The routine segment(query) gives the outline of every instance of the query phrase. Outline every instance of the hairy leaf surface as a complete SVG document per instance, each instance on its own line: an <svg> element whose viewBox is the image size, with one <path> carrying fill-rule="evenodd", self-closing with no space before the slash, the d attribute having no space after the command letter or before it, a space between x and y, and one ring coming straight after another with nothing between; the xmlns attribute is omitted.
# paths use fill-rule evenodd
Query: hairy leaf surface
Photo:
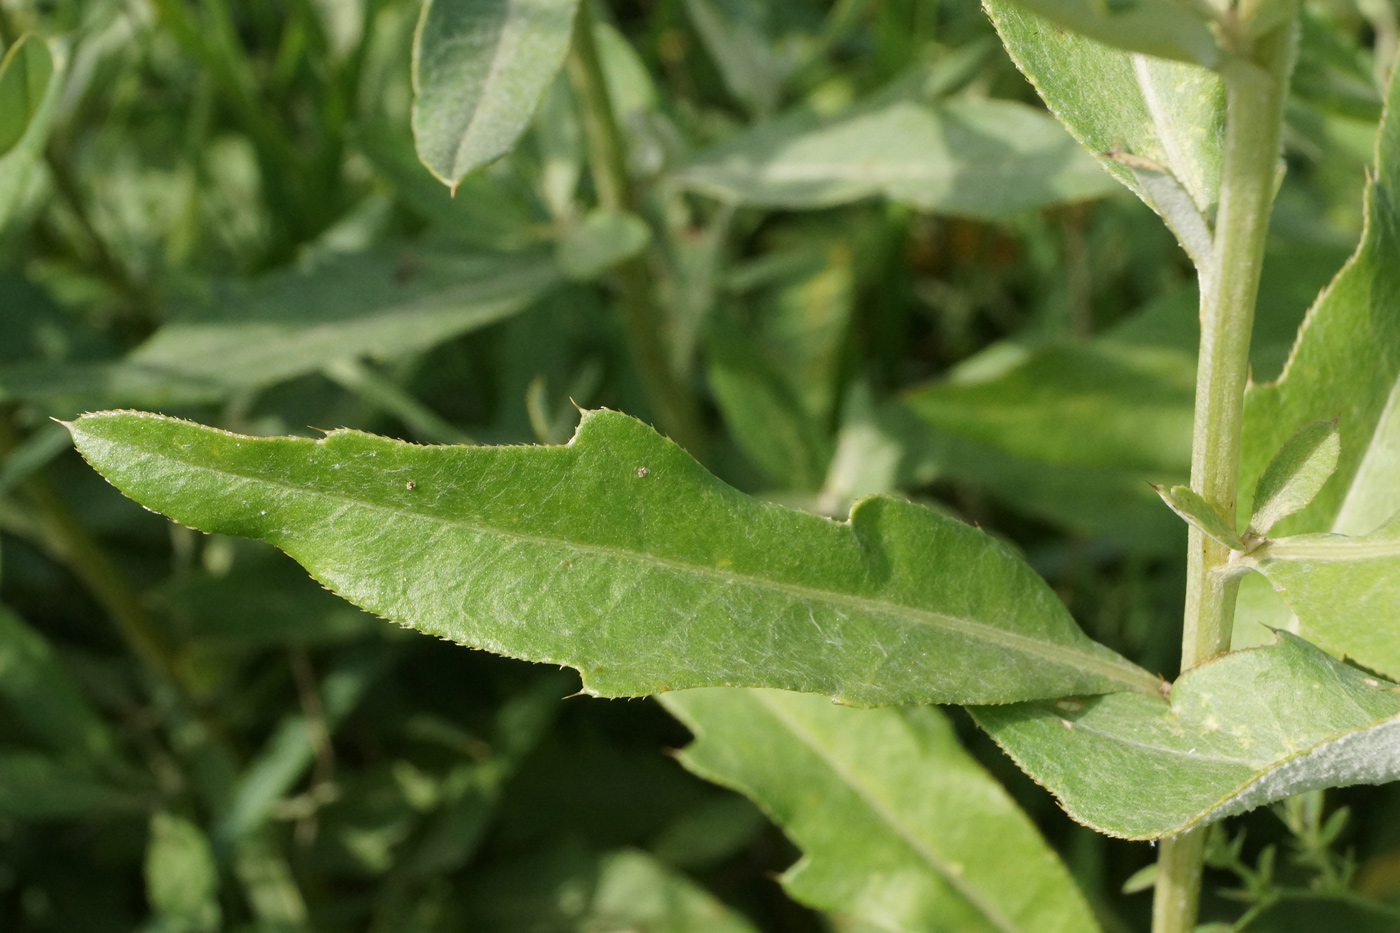
<svg viewBox="0 0 1400 933"><path fill-rule="evenodd" d="M1274 537L1310 534L1370 535L1400 514L1400 313L1400 151L1400 83L1393 79L1379 137L1376 176L1367 193L1367 220L1360 246L1308 313L1286 367L1276 382L1251 386L1246 395L1241 450L1240 486L1250 489L1293 433L1308 422L1336 419L1341 448L1334 473L1306 507L1279 521L1270 532ZM1384 572L1368 558L1317 563L1319 576L1303 585L1300 567L1289 568L1282 559L1260 564L1299 618L1299 632L1313 641L1393 677L1400 676L1400 653L1390 646L1400 642L1400 612L1364 581L1384 582ZM1361 544L1354 550L1327 548L1333 553L1366 554L1375 544ZM1331 610L1321 612L1324 600L1331 599ZM1341 584L1355 578L1359 589ZM1249 502L1241 498L1242 517Z"/></svg>
<svg viewBox="0 0 1400 933"><path fill-rule="evenodd" d="M1113 48L1063 29L1011 0L985 0L985 5L1009 53L1054 114L1103 166L1162 216L1195 261L1201 262L1201 226L1218 199L1223 131L1223 86L1218 75L1202 67ZM1121 152L1156 165L1187 192L1198 214L1190 217L1176 198L1177 187L1124 160L1112 156Z"/></svg>
<svg viewBox="0 0 1400 933"><path fill-rule="evenodd" d="M784 886L797 899L824 910L855 916L886 930L1033 931L1078 933L1098 926L1064 866L1004 790L960 746L949 721L934 708L855 710L837 707L821 698L768 690L707 689L669 693L661 701L696 734L697 740L682 753L682 763L701 776L744 793L758 803L804 851L804 858L784 875Z"/></svg>
<svg viewBox="0 0 1400 933"><path fill-rule="evenodd" d="M415 37L413 63L414 100L412 122L418 153L424 164L448 186L455 186L465 174L509 152L529 124L544 95L561 66L568 47L578 0L427 0Z"/></svg>
<svg viewBox="0 0 1400 933"><path fill-rule="evenodd" d="M1276 644L1227 654L1183 674L1173 687L1170 702L1137 694L1051 701L974 709L973 716L1028 774L1053 792L1073 818L1107 834L1132 838L1154 838L1175 833L1308 790L1359 783L1384 783L1400 777L1400 687L1370 678L1297 637L1281 631Z"/></svg>
<svg viewBox="0 0 1400 933"><path fill-rule="evenodd" d="M1009 101L958 99L933 107L905 99L856 109L827 121L805 110L749 130L733 140L699 154L673 176L679 184L729 201L763 207L807 209L826 207L881 195L936 213L996 219L1041 206L1098 197L1110 192L1112 185L1053 120L1031 108Z"/></svg>
<svg viewBox="0 0 1400 933"><path fill-rule="evenodd" d="M1115 4L1092 0L1015 0L1022 6L1052 21L1059 26L1106 45L1133 52L1213 67L1220 56L1215 39L1207 24L1206 4L1195 4L1188 0L1143 0L1133 3Z"/></svg>
<svg viewBox="0 0 1400 933"><path fill-rule="evenodd" d="M243 437L155 415L117 412L83 416L72 427L79 450L114 484L145 506L207 531L262 538L285 550L327 586L361 607L429 633L510 656L576 666L593 694L638 695L696 686L768 686L827 694L857 706L915 702L1005 702L1032 697L1133 689L1154 692L1160 680L1083 635L1051 590L1024 562L983 532L909 502L876 498L859 503L846 524L749 499L711 476L680 448L629 417L606 411L586 414L574 439L564 447L422 447L350 431L334 431L323 439Z"/></svg>

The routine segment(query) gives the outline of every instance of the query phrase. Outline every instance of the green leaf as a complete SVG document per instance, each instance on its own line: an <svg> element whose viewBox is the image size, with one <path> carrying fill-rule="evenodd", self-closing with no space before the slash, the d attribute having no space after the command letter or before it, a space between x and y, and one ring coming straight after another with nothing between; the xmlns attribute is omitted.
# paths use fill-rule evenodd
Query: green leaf
<svg viewBox="0 0 1400 933"><path fill-rule="evenodd" d="M1170 835L1312 789L1363 783L1383 783L1400 777L1400 688L1373 679L1287 632L1279 632L1277 644L1226 654L1186 672L1172 687L1170 703L1134 693L973 709L973 716L1028 774L1051 791L1073 818L1109 835L1143 839Z"/></svg>
<svg viewBox="0 0 1400 933"><path fill-rule="evenodd" d="M468 173L510 151L529 124L544 95L562 65L568 47L578 0L427 0L414 42L413 69L414 98L412 126L420 158L437 177L453 188Z"/></svg>
<svg viewBox="0 0 1400 933"><path fill-rule="evenodd" d="M43 150L56 114L65 82L62 78L66 68L65 46L57 41L51 46L34 36L10 49L16 70L10 79L11 84L23 84L25 116L23 134L0 154L0 232L8 225L36 186L41 166ZM35 89L30 79L43 67L36 59L47 54L52 73L47 79L42 98L35 105L27 98ZM11 89L17 98L20 89L16 87ZM6 105L0 103L0 112L6 111ZM0 118L0 127L6 124L6 118Z"/></svg>
<svg viewBox="0 0 1400 933"><path fill-rule="evenodd" d="M90 769L75 763L61 762L47 756L31 752L0 749L0 817L18 820L91 819L95 817L130 814L144 809L148 802L140 795L129 789L114 786L93 774Z"/></svg>
<svg viewBox="0 0 1400 933"><path fill-rule="evenodd" d="M199 827L190 821L166 812L157 812L152 816L144 869L148 902L155 913L189 931L209 931L219 927L220 909L216 898L218 874L209 842Z"/></svg>
<svg viewBox="0 0 1400 933"><path fill-rule="evenodd" d="M1325 646L1388 675L1400 671L1400 638L1396 638L1400 617L1400 517L1369 535L1356 537L1323 533L1274 539L1253 553L1241 566L1259 570L1298 618L1300 632L1320 634Z"/></svg>
<svg viewBox="0 0 1400 933"><path fill-rule="evenodd" d="M651 230L642 219L632 214L597 209L591 212L559 241L556 251L556 261L566 277L578 281L587 281L595 278L615 266L640 254L650 244Z"/></svg>
<svg viewBox="0 0 1400 933"><path fill-rule="evenodd" d="M985 0L985 5L1011 57L1035 87L1052 112L1102 165L1161 215L1199 266L1202 256L1201 220L1210 216L1219 194L1224 108L1223 86L1218 75L1206 68L1122 51L1064 30L1023 7L1040 8L1040 2L1019 5L1011 0ZM1189 194L1195 213L1179 203L1178 188ZM1141 5L1149 11L1169 8L1165 3ZM1089 6L1091 0L1067 0L1075 6ZM1146 163L1161 168L1159 173L1141 168ZM1119 158L1124 153L1137 160Z"/></svg>
<svg viewBox="0 0 1400 933"><path fill-rule="evenodd" d="M1261 483L1274 456L1302 424L1335 418L1341 442L1335 471L1306 507L1280 520L1269 532L1277 538L1327 534L1366 538L1388 523L1400 513L1400 355L1393 351L1400 343L1400 281L1400 186L1400 81L1393 79L1379 136L1375 179L1367 188L1365 227L1359 247L1309 311L1283 373L1273 384L1251 385L1246 394L1241 447L1240 488ZM1400 659L1392 646L1399 638L1393 603L1382 600L1389 586L1384 567L1374 562L1375 541L1361 541L1355 549L1313 538L1288 545L1307 549L1319 544L1337 558L1316 563L1316 556L1284 561L1285 547L1260 556L1259 566L1299 616L1299 633L1318 644L1392 676L1400 677ZM1319 574L1305 581L1301 575L1314 564ZM1373 596L1368 580L1383 586ZM1351 588L1344 580L1355 580L1362 588Z"/></svg>
<svg viewBox="0 0 1400 933"><path fill-rule="evenodd" d="M641 933L757 933L757 929L740 913L730 908L696 883L647 854L634 850L622 850L606 856L600 861L596 883L586 921L579 928L587 930L626 930Z"/></svg>
<svg viewBox="0 0 1400 933"><path fill-rule="evenodd" d="M1126 2L1104 2L1100 0L1015 0L1022 6L1057 24L1098 42L1123 50L1210 67L1215 67L1221 55L1208 23L1211 17L1209 4L1186 0L1130 0Z"/></svg>
<svg viewBox="0 0 1400 933"><path fill-rule="evenodd" d="M0 156L6 154L19 143L41 108L55 70L53 59L46 42L31 33L22 36L8 49L0 63Z"/></svg>
<svg viewBox="0 0 1400 933"><path fill-rule="evenodd" d="M956 99L933 108L907 99L855 109L828 121L809 111L800 111L752 129L719 146L701 153L673 174L676 184L729 201L759 207L798 209L822 208L882 195L926 211L995 220L1032 208L1102 196L1111 189L1109 181L1048 116L1024 105L1002 100Z"/></svg>
<svg viewBox="0 0 1400 933"><path fill-rule="evenodd" d="M886 930L1031 931L1089 931L1098 926L1063 865L1008 795L959 745L951 723L934 708L855 710L834 706L821 698L767 690L708 689L669 693L660 700L694 732L698 740L681 753L681 762L701 776L744 793L760 805L805 853L803 859L782 877L789 894L813 907L867 919Z"/></svg>
<svg viewBox="0 0 1400 933"><path fill-rule="evenodd" d="M1188 486L1178 485L1170 488L1154 487L1165 503L1184 520L1218 542L1235 551L1245 551L1245 543L1227 520L1220 515L1218 511Z"/></svg>
<svg viewBox="0 0 1400 933"><path fill-rule="evenodd" d="M867 499L844 524L752 500L714 479L679 447L627 416L605 411L585 414L576 437L564 447L421 447L350 431L333 431L323 439L243 437L155 415L117 412L83 416L71 426L79 450L108 479L143 505L202 530L261 538L287 551L326 586L369 611L445 638L510 656L577 667L595 695L641 695L694 686L756 685L823 693L857 705L978 699L983 702L1128 689L1155 692L1160 680L1083 635L1054 594L1026 564L984 533L913 504L891 499Z"/></svg>
<svg viewBox="0 0 1400 933"><path fill-rule="evenodd" d="M58 754L102 759L113 754L116 745L106 725L85 699L72 677L64 667L45 638L6 608L0 606L0 696L12 717L37 739L44 742Z"/></svg>
<svg viewBox="0 0 1400 933"><path fill-rule="evenodd" d="M1312 422L1299 429L1272 460L1260 478L1254 493L1253 510L1248 529L1253 534L1264 535L1281 519L1304 508L1313 500L1336 469L1340 454L1340 431L1337 420Z"/></svg>
<svg viewBox="0 0 1400 933"><path fill-rule="evenodd" d="M363 357L386 361L428 348L467 331L493 323L521 311L560 280L553 263L536 253L511 256L406 252L397 256L385 253L334 256L307 270L285 270L249 283L230 284L218 291L208 307L165 325L118 364L56 367L42 365L9 367L0 378L0 386L17 397L81 395L122 403L161 403L222 398L235 391L262 388L321 369L336 360Z"/></svg>

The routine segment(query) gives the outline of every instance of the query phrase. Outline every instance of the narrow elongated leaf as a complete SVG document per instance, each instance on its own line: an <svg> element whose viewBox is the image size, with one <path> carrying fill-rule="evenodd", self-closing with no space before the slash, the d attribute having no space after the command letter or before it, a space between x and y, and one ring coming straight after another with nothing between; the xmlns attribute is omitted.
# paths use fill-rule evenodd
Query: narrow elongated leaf
<svg viewBox="0 0 1400 933"><path fill-rule="evenodd" d="M288 552L324 584L363 608L442 637L507 655L576 666L593 694L638 695L693 686L756 685L823 693L861 705L960 700L1007 702L1018 698L1131 689L1153 692L1160 681L1082 634L1055 596L1027 565L982 532L913 504L891 499L866 499L843 524L749 499L713 478L680 448L626 415L588 412L569 446L536 448L421 447L349 431L334 431L324 439L244 437L154 415L117 412L83 416L72 427L79 450L115 485L148 507L203 530L263 538Z"/></svg>
<svg viewBox="0 0 1400 933"><path fill-rule="evenodd" d="M1201 218L1209 217L1218 198L1223 132L1223 86L1218 75L1204 67L1122 51L1062 29L1026 8L1040 8L1040 3L1020 5L1013 0L985 0L985 5L1011 57L1035 87L1052 112L1106 169L1161 215L1196 262L1201 262ZM1158 190L1144 182L1166 181L1147 177L1115 153L1125 153L1159 166L1175 183ZM1194 216L1175 204L1177 185L1188 193L1196 209Z"/></svg>
<svg viewBox="0 0 1400 933"><path fill-rule="evenodd" d="M1276 382L1251 386L1246 395L1241 451L1240 486L1247 489L1261 481L1269 462L1300 426L1319 420L1336 420L1341 444L1335 471L1305 508L1279 520L1270 533L1278 538L1308 534L1370 535L1400 514L1400 353L1400 316L1393 312L1400 304L1400 232L1400 84L1393 77L1379 137L1375 180L1368 186L1365 230L1355 253L1309 311L1285 369ZM1392 605L1368 602L1383 591L1341 585L1357 571L1363 583L1372 572L1368 559L1328 561L1305 589L1299 576L1312 558L1290 568L1281 561L1260 564L1299 617L1299 632L1311 640L1394 677L1400 677L1400 659L1390 645L1400 640L1400 621ZM1372 544L1362 544L1332 553L1365 554ZM1331 609L1319 611L1330 599Z"/></svg>
<svg viewBox="0 0 1400 933"><path fill-rule="evenodd" d="M1213 34L1208 26L1208 5L1187 0L1143 0L1127 3L1111 3L1100 0L1015 0L1022 6L1061 26L1094 40L1119 49L1211 67L1217 63L1220 54Z"/></svg>
<svg viewBox="0 0 1400 933"><path fill-rule="evenodd" d="M760 805L805 853L803 859L782 877L793 897L820 909L857 917L885 930L951 930L992 933L1093 931L1098 925L1064 867L1003 789L959 745L951 724L935 708L847 710L815 697L768 690L709 689L669 693L660 700L696 734L697 740L682 753L681 762L700 775L744 793Z"/></svg>
<svg viewBox="0 0 1400 933"><path fill-rule="evenodd" d="M1227 654L1185 673L1172 687L1171 702L1132 694L979 708L972 711L979 724L1037 781L1052 791L1072 817L1104 833L1131 838L1154 838L1175 833L1308 790L1359 783L1384 783L1400 777L1400 687L1370 678L1297 637L1281 631L1276 644Z"/></svg>
<svg viewBox="0 0 1400 933"><path fill-rule="evenodd" d="M1178 485L1170 488L1154 487L1164 502L1183 519L1220 543L1236 551L1243 551L1246 545L1236 530L1208 503L1197 493L1188 486Z"/></svg>
<svg viewBox="0 0 1400 933"><path fill-rule="evenodd" d="M1305 425L1289 440L1270 463L1257 484L1249 526L1250 532L1261 535L1267 533L1277 521L1298 511L1309 504L1336 469L1340 453L1340 432L1335 419Z"/></svg>
<svg viewBox="0 0 1400 933"><path fill-rule="evenodd" d="M40 820L81 818L138 812L150 802L132 789L116 787L95 775L89 768L73 763L59 761L38 753L0 749L0 817L19 820Z"/></svg>
<svg viewBox="0 0 1400 933"><path fill-rule="evenodd" d="M54 61L46 43L36 36L27 34L22 36L8 49L0 63L0 157L10 151L22 138L41 107L54 71Z"/></svg>
<svg viewBox="0 0 1400 933"><path fill-rule="evenodd" d="M1400 518L1366 536L1354 537L1324 533L1294 536L1271 541L1244 563L1261 571L1297 617L1301 631L1324 633L1326 646L1382 672L1400 671L1400 540Z"/></svg>
<svg viewBox="0 0 1400 933"><path fill-rule="evenodd" d="M23 49L18 44L11 50L15 57L14 67L23 67L26 116L22 133L0 156L0 231L7 226L35 184L43 150L56 114L64 85L64 77L67 61L66 46L60 41L45 43L35 38L25 39ZM48 57L52 74L46 79L43 97L35 104L27 98L36 89L31 79L43 68L39 46ZM11 80L19 81L20 75L17 71Z"/></svg>
<svg viewBox="0 0 1400 933"><path fill-rule="evenodd" d="M813 209L881 195L933 212L994 220L1039 206L1100 197L1112 189L1109 181L1049 117L1021 104L997 100L957 99L932 107L906 99L858 109L826 121L805 110L760 126L699 155L672 176L678 184L729 201L763 207Z"/></svg>
<svg viewBox="0 0 1400 933"><path fill-rule="evenodd" d="M427 167L448 186L455 186L465 174L509 152L528 125L545 93L561 66L568 46L578 0L427 0L414 42L413 79L415 94L412 123L419 156Z"/></svg>
<svg viewBox="0 0 1400 933"><path fill-rule="evenodd" d="M247 285L231 285L217 294L210 307L164 326L120 362L107 365L10 367L0 377L0 386L15 396L80 395L119 403L183 401L220 398L232 391L259 388L319 370L335 360L360 357L391 359L428 348L450 338L518 313L560 280L554 264L539 254L455 256L409 252L398 256L383 254L337 256L306 271L283 271Z"/></svg>

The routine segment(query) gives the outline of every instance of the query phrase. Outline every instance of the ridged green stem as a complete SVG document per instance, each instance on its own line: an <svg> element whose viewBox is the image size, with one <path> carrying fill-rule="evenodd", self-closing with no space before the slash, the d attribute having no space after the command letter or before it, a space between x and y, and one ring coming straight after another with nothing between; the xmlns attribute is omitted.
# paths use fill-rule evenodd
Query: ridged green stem
<svg viewBox="0 0 1400 933"><path fill-rule="evenodd" d="M1268 224L1276 187L1283 111L1294 51L1294 24L1292 18L1255 42L1246 54L1229 54L1221 68L1226 94L1225 145L1212 267L1202 272L1201 335L1193 440L1191 487L1232 524L1235 520L1244 393L1249 377L1249 346ZM1183 672L1229 649L1239 578L1216 572L1228 561L1229 549L1191 527L1189 534L1188 569L1181 668ZM1204 829L1163 840L1158 862L1153 918L1153 933L1189 933L1196 925L1206 833Z"/></svg>

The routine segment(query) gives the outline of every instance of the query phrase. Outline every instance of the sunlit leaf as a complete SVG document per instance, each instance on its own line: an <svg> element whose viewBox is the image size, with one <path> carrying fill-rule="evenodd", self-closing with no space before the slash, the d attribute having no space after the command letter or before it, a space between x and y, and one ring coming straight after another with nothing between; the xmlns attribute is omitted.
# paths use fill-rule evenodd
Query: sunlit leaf
<svg viewBox="0 0 1400 933"><path fill-rule="evenodd" d="M1120 49L1207 66L1214 66L1220 57L1215 38L1208 25L1211 8L1207 3L1196 3L1191 0L1137 0L1133 2L1103 2L1099 0L1015 0L1021 5L1062 27L1101 43Z"/></svg>
<svg viewBox="0 0 1400 933"><path fill-rule="evenodd" d="M1229 653L1186 672L1172 687L1170 702L1134 693L973 709L974 717L1026 772L1052 792L1073 818L1110 835L1144 839L1170 835L1312 789L1363 783L1384 783L1400 777L1400 689L1345 665L1285 631L1275 645Z"/></svg>
<svg viewBox="0 0 1400 933"><path fill-rule="evenodd" d="M1027 931L1092 931L1098 926L1067 871L1010 797L960 746L950 723L936 709L854 710L834 706L821 698L768 690L707 689L666 694L661 702L694 731L697 740L682 753L682 763L702 776L740 791L757 802L803 851L804 857L782 877L784 885L795 898L820 909L865 919L886 930Z"/></svg>
<svg viewBox="0 0 1400 933"><path fill-rule="evenodd" d="M218 880L217 867L207 838L197 825L184 818L165 812L158 812L152 816L144 869L148 902L155 913L189 931L208 931L218 927L221 912L216 897Z"/></svg>
<svg viewBox="0 0 1400 933"><path fill-rule="evenodd" d="M1254 494L1249 530L1258 535L1266 534L1275 523L1307 506L1317 494L1336 469L1340 453L1340 430L1334 420L1311 423L1300 428L1272 460L1260 478Z"/></svg>
<svg viewBox="0 0 1400 933"><path fill-rule="evenodd" d="M1245 551L1245 544L1236 530L1218 511L1188 486L1180 485L1168 488L1155 487L1165 504L1183 519L1217 541L1236 551Z"/></svg>
<svg viewBox="0 0 1400 933"><path fill-rule="evenodd" d="M880 498L863 501L844 524L752 500L714 479L679 447L628 417L607 411L588 413L567 447L421 447L350 431L334 431L322 439L244 437L154 415L118 412L83 416L71 427L80 450L108 479L144 505L207 531L263 538L288 552L324 584L365 609L442 637L508 655L577 667L593 694L640 695L693 686L756 685L823 693L856 705L960 700L986 702L1129 689L1154 693L1160 680L1082 635L1055 594L1022 560L977 529L910 503Z"/></svg>
<svg viewBox="0 0 1400 933"><path fill-rule="evenodd" d="M986 0L985 4L1010 54L1052 111L1104 168L1160 213L1195 260L1202 258L1200 220L1211 216L1219 195L1224 106L1223 87L1219 76L1203 67L1113 48L1059 27L1029 10L1060 4L1018 4L1012 0ZM1166 2L1133 5L1148 13L1176 9ZM1189 194L1195 213L1177 203L1178 188ZM1109 6L1085 2L1082 7L1096 6L1106 18L1114 18ZM1159 167L1162 179L1139 167L1146 162ZM1169 31L1145 35L1171 43ZM1131 159L1114 158L1115 153L1126 153ZM1065 5L1082 6L1076 0Z"/></svg>

